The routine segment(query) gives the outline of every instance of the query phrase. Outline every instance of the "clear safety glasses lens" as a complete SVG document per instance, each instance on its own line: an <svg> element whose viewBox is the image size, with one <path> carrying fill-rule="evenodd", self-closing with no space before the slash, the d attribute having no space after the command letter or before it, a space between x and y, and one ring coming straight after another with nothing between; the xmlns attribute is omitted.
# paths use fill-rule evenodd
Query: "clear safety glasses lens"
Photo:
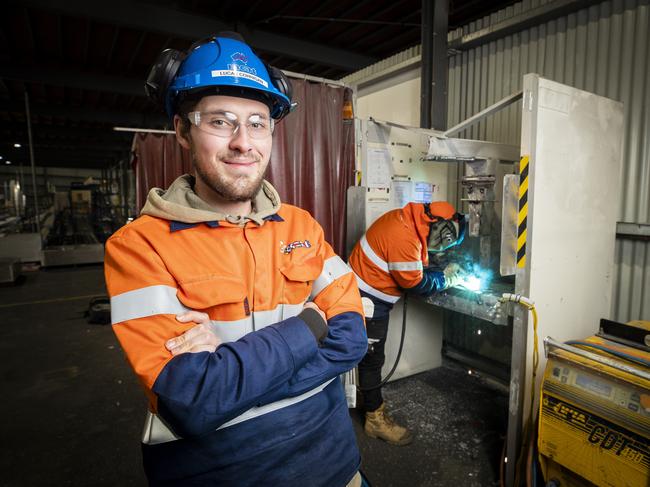
<svg viewBox="0 0 650 487"><path fill-rule="evenodd" d="M240 129L242 122L233 114L229 112L200 112L196 111L188 113L188 118L192 124L201 130L212 135L224 138L229 138L237 134ZM274 127L274 120L260 115L253 115L244 123L248 136L254 139L264 139L272 135Z"/></svg>

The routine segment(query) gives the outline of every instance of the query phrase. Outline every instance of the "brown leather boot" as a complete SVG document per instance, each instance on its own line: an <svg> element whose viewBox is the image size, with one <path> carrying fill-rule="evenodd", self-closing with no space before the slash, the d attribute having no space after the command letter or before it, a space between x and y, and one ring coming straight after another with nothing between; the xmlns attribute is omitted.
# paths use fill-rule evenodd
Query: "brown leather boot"
<svg viewBox="0 0 650 487"><path fill-rule="evenodd" d="M406 445L412 442L413 438L412 432L407 428L397 424L394 421L388 414L385 409L385 402L378 409L372 412L366 412L365 416L366 420L365 422L364 431L369 437L382 439L390 444L400 446Z"/></svg>

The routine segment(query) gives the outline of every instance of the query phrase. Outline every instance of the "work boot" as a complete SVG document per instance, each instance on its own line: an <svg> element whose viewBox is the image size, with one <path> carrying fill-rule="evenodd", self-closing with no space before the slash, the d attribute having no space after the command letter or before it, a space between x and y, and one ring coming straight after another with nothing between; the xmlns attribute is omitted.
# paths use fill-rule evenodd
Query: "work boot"
<svg viewBox="0 0 650 487"><path fill-rule="evenodd" d="M365 422L364 431L369 437L382 439L390 444L400 446L406 445L412 442L413 438L412 432L407 428L397 424L394 421L388 414L385 409L385 403L383 403L377 410L370 412L366 412L365 417Z"/></svg>

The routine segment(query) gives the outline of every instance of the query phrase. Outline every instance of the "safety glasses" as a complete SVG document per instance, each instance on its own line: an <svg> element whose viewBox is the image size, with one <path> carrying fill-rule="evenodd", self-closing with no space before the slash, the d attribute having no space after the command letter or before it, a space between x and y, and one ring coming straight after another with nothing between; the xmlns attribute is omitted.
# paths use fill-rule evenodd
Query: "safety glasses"
<svg viewBox="0 0 650 487"><path fill-rule="evenodd" d="M242 123L235 114L225 111L220 111L204 112L194 111L187 114L190 122L202 131L215 136L225 138L231 138L237 134L243 124L249 137L253 139L265 139L272 135L274 128L274 120L258 114L251 115L246 121Z"/></svg>

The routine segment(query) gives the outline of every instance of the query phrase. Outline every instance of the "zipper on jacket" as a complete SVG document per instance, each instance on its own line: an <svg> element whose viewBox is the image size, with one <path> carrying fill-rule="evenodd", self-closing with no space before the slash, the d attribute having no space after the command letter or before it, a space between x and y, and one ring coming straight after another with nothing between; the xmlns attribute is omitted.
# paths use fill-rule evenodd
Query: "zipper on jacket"
<svg viewBox="0 0 650 487"><path fill-rule="evenodd" d="M244 309L246 316L251 316L252 331L256 331L255 315L251 314L250 307L249 297L247 295L244 301ZM253 262L255 263L255 254L252 248L251 243L248 238L246 230L247 226L250 225L250 221L247 221L241 229L243 236L244 240L248 246L249 251L253 258ZM255 285L253 281L252 294L251 298L255 303Z"/></svg>
<svg viewBox="0 0 650 487"><path fill-rule="evenodd" d="M244 302L244 308L245 314L246 316L250 316L250 307L248 297L245 297Z"/></svg>

